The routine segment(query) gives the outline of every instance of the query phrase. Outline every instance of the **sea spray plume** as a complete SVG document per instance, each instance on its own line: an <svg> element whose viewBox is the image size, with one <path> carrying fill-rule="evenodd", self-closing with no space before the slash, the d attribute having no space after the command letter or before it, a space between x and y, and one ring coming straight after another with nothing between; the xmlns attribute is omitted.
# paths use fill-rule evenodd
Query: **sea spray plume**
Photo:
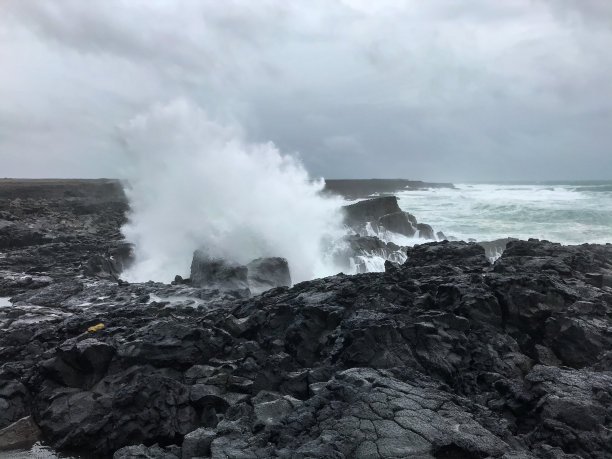
<svg viewBox="0 0 612 459"><path fill-rule="evenodd" d="M130 205L128 223L121 229L127 240L135 244L135 262L124 277L134 281L158 280L169 281L176 274L187 275L193 251L202 247L212 255L241 263L263 256L279 256L287 258L294 282L334 273L338 270L324 261L324 240L336 238L341 231L340 201L320 196L323 181L310 181L307 172L296 158L283 154L271 143L256 144L245 142L240 128L223 125L210 119L202 109L182 99L165 105L157 105L148 112L137 116L120 129L122 139L131 158L131 165L127 174L126 192Z"/></svg>

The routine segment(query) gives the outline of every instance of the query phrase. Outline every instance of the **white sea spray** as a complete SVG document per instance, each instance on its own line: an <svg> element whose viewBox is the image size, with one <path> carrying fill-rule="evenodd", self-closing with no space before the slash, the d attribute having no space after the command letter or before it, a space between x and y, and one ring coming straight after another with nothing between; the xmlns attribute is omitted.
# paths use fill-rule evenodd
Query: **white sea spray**
<svg viewBox="0 0 612 459"><path fill-rule="evenodd" d="M288 259L293 282L336 273L337 269L328 263L323 255L327 244L343 232L341 227L340 200L320 196L323 181L312 181L298 159L280 152L273 143L248 143L239 127L223 124L211 119L204 110L185 100L177 100L168 104L155 106L149 111L134 118L121 128L121 136L132 161L126 175L126 193L130 202L129 222L121 229L127 240L135 243L135 262L124 277L134 281L158 280L167 282L177 274L188 275L193 250L203 247L212 255L244 264L257 257L280 256Z"/></svg>

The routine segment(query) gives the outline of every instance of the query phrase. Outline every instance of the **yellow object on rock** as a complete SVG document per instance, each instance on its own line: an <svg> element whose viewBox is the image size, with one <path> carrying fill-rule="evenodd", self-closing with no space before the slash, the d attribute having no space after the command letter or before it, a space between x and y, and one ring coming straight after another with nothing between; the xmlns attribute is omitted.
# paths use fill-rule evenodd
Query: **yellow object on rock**
<svg viewBox="0 0 612 459"><path fill-rule="evenodd" d="M99 323L99 324L92 326L87 329L87 331L96 331L104 327L104 325L103 323Z"/></svg>

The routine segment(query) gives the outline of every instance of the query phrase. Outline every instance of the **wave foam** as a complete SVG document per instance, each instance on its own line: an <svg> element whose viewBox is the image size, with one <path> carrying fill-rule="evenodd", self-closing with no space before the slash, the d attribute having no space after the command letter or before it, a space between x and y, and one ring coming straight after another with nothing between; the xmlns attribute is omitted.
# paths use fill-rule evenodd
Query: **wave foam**
<svg viewBox="0 0 612 459"><path fill-rule="evenodd" d="M148 112L138 116L121 128L120 133L131 159L131 166L127 174L126 192L131 208L127 223L122 229L125 238L135 244L135 263L124 276L131 281L170 281L176 274L187 275L194 249L204 248L213 256L244 263L258 257L279 256L287 258L294 282L338 272L321 257L327 240L333 239L341 230L340 201L320 196L323 181L310 181L307 172L296 158L283 154L271 143L250 143L245 141L239 128L221 124L210 119L202 109L183 99L166 105L157 105Z"/></svg>

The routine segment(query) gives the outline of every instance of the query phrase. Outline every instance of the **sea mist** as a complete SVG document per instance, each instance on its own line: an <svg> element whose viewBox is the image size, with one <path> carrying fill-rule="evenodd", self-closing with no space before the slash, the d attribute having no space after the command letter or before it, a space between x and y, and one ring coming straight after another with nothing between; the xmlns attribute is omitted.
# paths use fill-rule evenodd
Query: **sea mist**
<svg viewBox="0 0 612 459"><path fill-rule="evenodd" d="M282 154L272 143L250 143L245 141L240 128L224 125L210 119L206 112L189 102L178 100L166 105L157 105L147 113L137 116L121 128L121 137L131 159L125 186L130 205L128 220L122 231L127 240L135 244L135 264L123 275L130 281L170 281L177 274L188 275L193 251L201 247L215 257L221 257L244 264L257 257L278 256L287 258L294 282L332 274L338 270L325 260L326 245L342 232L338 200L320 196L323 181L311 181L302 164L294 157Z"/></svg>

